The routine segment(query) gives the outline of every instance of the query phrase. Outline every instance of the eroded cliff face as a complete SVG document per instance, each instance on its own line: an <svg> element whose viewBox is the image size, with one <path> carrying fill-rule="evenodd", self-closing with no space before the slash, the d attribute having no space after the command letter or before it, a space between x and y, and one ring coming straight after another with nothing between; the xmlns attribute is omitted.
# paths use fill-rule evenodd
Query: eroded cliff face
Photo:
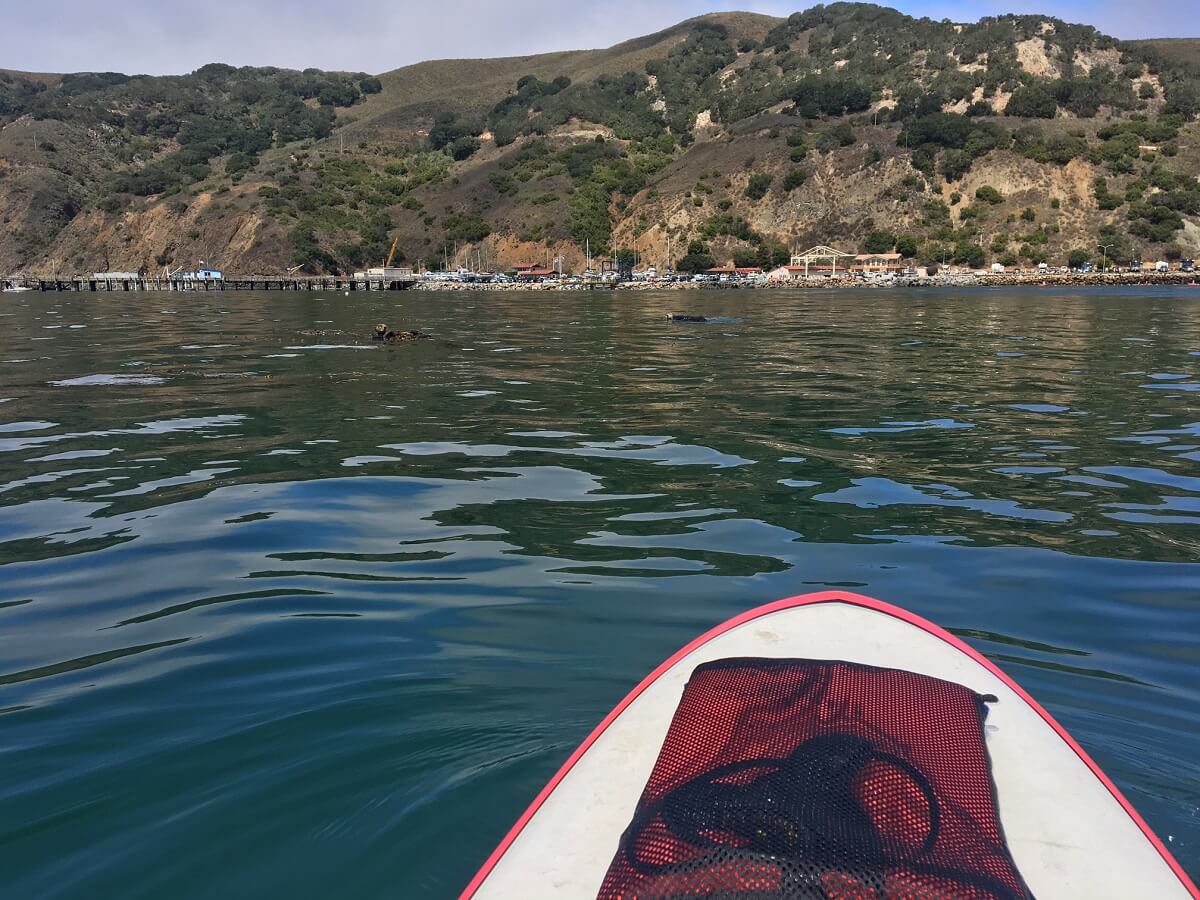
<svg viewBox="0 0 1200 900"><path fill-rule="evenodd" d="M0 272L70 274L104 270L152 269L211 259L241 271L276 271L287 259L286 233L268 220L247 190L230 189L222 192L179 193L167 198L149 197L113 213L95 199L116 162L103 132L72 127L59 122L34 122L26 117L0 130Z"/></svg>
<svg viewBox="0 0 1200 900"><path fill-rule="evenodd" d="M203 260L239 273L274 273L286 262L286 236L266 221L260 211L239 209L237 200L224 201L204 192L187 202L180 200L155 204L143 210L126 212L115 218L93 210L79 215L59 235L36 267L58 272L176 268Z"/></svg>

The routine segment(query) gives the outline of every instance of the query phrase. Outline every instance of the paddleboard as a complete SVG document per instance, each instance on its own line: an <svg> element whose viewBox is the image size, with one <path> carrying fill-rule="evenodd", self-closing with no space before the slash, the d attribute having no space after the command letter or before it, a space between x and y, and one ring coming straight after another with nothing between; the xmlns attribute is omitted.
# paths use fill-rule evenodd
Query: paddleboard
<svg viewBox="0 0 1200 900"><path fill-rule="evenodd" d="M990 810L997 813L1008 859L1015 864L1027 895L1039 898L1200 898L1195 884L1129 802L1066 730L1009 676L967 644L936 625L902 609L868 597L844 592L823 592L779 601L744 613L697 638L656 668L594 729L526 810L460 896L477 899L595 898L602 887L613 896L611 870L622 858L623 839L645 807L639 804L649 779L662 771L659 758L688 684L701 671L746 661L820 660L849 671L897 670L939 680L987 703L982 729L993 792ZM819 892L753 896L884 896L888 895ZM648 896L628 889L621 896Z"/></svg>

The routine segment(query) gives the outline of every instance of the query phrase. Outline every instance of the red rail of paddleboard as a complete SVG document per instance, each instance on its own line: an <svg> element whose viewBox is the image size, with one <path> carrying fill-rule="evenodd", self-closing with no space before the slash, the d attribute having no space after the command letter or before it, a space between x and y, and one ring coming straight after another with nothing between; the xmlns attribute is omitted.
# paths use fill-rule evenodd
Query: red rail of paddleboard
<svg viewBox="0 0 1200 900"><path fill-rule="evenodd" d="M1194 898L1200 899L1200 891L1163 843L1112 781L1063 727L1013 679L971 646L939 626L911 612L864 595L838 591L807 594L781 600L747 611L721 624L691 641L656 668L623 699L597 726L567 760L517 821L460 895L460 900L472 898L507 851L551 794L579 760L617 718L648 688L679 661L718 636L755 619L788 609L814 604L838 602L866 608L886 614L915 626L949 644L994 674L1040 715L1110 792Z"/></svg>

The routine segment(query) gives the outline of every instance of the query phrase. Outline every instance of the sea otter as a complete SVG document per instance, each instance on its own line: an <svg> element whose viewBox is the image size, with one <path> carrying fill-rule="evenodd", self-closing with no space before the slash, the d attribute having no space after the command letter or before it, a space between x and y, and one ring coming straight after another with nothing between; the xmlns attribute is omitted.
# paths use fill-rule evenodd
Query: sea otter
<svg viewBox="0 0 1200 900"><path fill-rule="evenodd" d="M373 340L390 344L405 341L425 339L429 338L429 335L416 330L398 332L390 330L386 323L378 323L374 329Z"/></svg>

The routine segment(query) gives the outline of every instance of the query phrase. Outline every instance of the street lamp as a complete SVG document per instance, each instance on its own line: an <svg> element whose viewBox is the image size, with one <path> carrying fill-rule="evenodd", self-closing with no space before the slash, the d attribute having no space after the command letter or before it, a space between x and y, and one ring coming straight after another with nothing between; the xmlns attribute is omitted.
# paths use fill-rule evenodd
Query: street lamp
<svg viewBox="0 0 1200 900"><path fill-rule="evenodd" d="M1114 246L1113 242L1108 244L1097 245L1098 249L1102 249L1102 272L1106 271L1107 250L1113 246Z"/></svg>

